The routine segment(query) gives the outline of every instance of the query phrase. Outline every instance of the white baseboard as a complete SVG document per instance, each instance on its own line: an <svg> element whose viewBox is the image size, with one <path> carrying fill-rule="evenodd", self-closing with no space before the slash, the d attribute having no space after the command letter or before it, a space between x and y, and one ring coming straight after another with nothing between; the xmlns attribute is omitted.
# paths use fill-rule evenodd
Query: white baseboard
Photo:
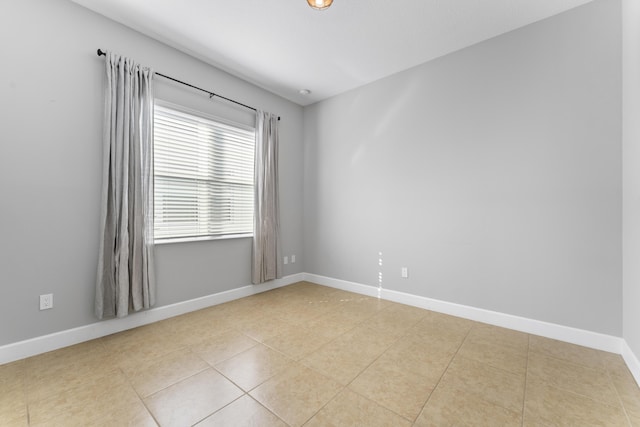
<svg viewBox="0 0 640 427"><path fill-rule="evenodd" d="M575 328L473 307L376 287L307 273L304 280L311 282L343 290L380 298L433 311L506 328L567 342L595 349L621 354L624 340L622 338Z"/></svg>
<svg viewBox="0 0 640 427"><path fill-rule="evenodd" d="M76 344L183 314L288 285L301 281L307 281L343 290L409 305L472 320L559 340L600 350L621 354L636 380L640 385L640 361L622 338L502 313L448 302L372 286L306 273L299 273L256 286L250 285L133 314L124 318L106 320L75 328L6 345L0 347L0 365L6 363Z"/></svg>
<svg viewBox="0 0 640 427"><path fill-rule="evenodd" d="M338 289L363 295L374 297L379 297L379 288L354 282L347 281L309 273L305 273L305 281Z"/></svg>
<svg viewBox="0 0 640 427"><path fill-rule="evenodd" d="M18 342L0 346L0 365L6 363L65 347L162 320L183 314L234 300L302 281L306 278L302 272L258 285L250 285L194 299L135 313L123 318L110 319Z"/></svg>

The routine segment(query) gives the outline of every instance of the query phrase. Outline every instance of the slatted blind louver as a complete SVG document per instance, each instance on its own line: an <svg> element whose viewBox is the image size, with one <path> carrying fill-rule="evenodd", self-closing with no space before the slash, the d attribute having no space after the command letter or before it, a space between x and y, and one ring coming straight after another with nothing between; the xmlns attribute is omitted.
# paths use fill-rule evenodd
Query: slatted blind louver
<svg viewBox="0 0 640 427"><path fill-rule="evenodd" d="M253 182L255 134L253 130L219 122L156 104L154 116L154 236L156 241L175 239L192 239L251 234L253 226L253 207L254 201Z"/></svg>

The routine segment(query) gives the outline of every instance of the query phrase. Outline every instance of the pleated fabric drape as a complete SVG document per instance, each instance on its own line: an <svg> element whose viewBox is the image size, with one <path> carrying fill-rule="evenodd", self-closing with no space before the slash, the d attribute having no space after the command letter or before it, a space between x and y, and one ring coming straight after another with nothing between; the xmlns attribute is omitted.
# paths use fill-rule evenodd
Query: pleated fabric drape
<svg viewBox="0 0 640 427"><path fill-rule="evenodd" d="M155 304L156 288L154 270L153 226L153 104L152 84L153 74L151 69L142 67L129 58L106 52L106 81L103 138L103 174L100 240L95 303L95 313L98 318L127 316L129 312L149 308Z"/></svg>
<svg viewBox="0 0 640 427"><path fill-rule="evenodd" d="M276 115L258 110L256 114L255 169L254 229L252 255L252 283L257 284L282 277L280 236L278 177L278 119Z"/></svg>

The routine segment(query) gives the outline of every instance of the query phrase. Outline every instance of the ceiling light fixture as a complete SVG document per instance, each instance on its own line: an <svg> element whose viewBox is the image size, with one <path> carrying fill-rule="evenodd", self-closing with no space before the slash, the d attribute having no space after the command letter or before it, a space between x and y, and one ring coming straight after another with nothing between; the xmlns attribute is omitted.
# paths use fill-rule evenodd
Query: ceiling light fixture
<svg viewBox="0 0 640 427"><path fill-rule="evenodd" d="M308 89L300 89L299 92L299 94L303 95L307 95L311 94L311 91Z"/></svg>
<svg viewBox="0 0 640 427"><path fill-rule="evenodd" d="M332 4L333 0L307 0L309 6L317 10L324 10L328 8Z"/></svg>

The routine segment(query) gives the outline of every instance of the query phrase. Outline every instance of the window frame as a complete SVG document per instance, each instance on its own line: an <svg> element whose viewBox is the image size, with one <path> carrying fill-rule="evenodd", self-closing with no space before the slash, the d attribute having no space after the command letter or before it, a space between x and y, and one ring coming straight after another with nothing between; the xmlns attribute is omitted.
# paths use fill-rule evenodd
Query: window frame
<svg viewBox="0 0 640 427"><path fill-rule="evenodd" d="M154 157L153 178L154 203L153 214L154 221L153 238L154 245L161 245L175 243L193 242L219 240L253 238L253 230L246 233L222 234L213 234L198 236L190 236L170 237L160 238L156 237L156 214L155 210L156 190L155 179L156 181L155 166L155 110L157 106L193 116L218 123L222 125L234 127L255 134L255 127L240 123L227 119L199 110L194 109L178 104L161 99L156 98L154 101L154 109L153 122L154 130L153 134L154 142L153 153ZM254 147L254 160L255 158L255 136L253 141ZM255 194L255 182L253 182L253 194ZM253 168L256 168L254 163Z"/></svg>

